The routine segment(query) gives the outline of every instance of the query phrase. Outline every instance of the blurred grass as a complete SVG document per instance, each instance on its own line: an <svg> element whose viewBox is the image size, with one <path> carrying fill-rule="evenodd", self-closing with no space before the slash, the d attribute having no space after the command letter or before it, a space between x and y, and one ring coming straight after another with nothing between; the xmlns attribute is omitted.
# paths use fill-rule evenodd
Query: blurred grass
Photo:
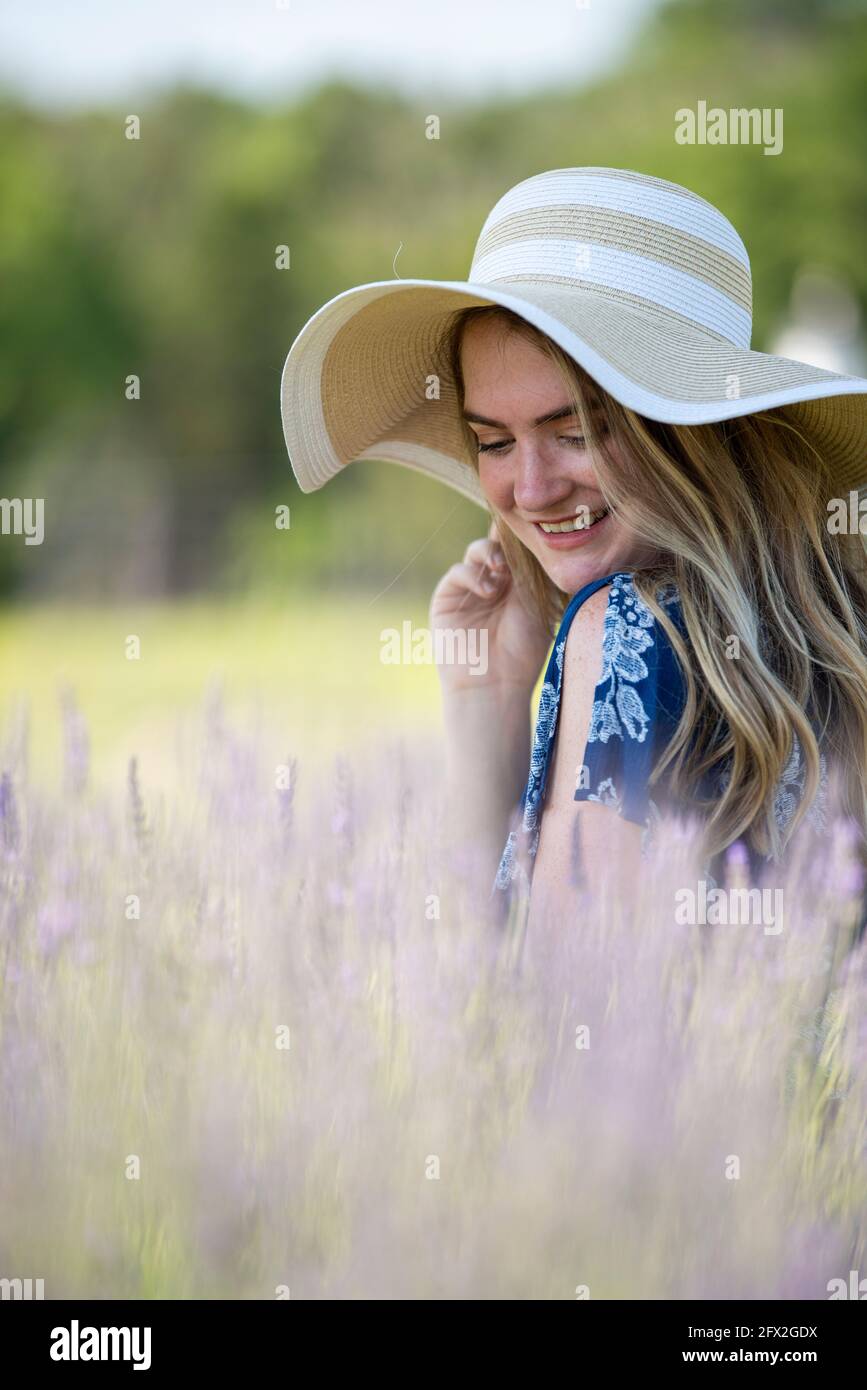
<svg viewBox="0 0 867 1390"><path fill-rule="evenodd" d="M91 775L95 781L125 779L128 758L136 754L151 787L174 782L177 743L187 717L198 713L209 692L219 687L227 711L235 717L267 717L282 754L323 756L336 747L358 744L377 731L399 724L407 731L432 729L439 717L439 683L434 665L384 665L380 660L380 632L409 620L415 629L427 623L426 607L420 602L348 595L342 598L271 601L193 601L116 606L46 606L10 608L0 614L0 725L7 739L23 706L29 711L29 767L37 780L60 778L62 766L62 729L58 694L65 684L72 689L90 734ZM141 640L141 659L127 660L124 642L133 633Z"/></svg>

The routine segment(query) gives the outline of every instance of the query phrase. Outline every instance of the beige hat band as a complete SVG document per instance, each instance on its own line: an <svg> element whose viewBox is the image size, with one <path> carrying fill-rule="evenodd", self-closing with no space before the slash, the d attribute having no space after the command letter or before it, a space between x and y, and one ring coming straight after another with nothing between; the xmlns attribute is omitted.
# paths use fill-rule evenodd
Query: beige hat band
<svg viewBox="0 0 867 1390"><path fill-rule="evenodd" d="M469 279L477 281L479 263L506 245L531 239L574 240L576 244L574 263L575 278L582 279L582 266L592 262L598 246L608 247L642 256L695 277L730 299L744 312L752 314L752 287L749 267L700 238L680 230L663 228L658 222L632 214L591 207L560 206L546 209L544 217L523 210L498 222L479 239Z"/></svg>
<svg viewBox="0 0 867 1390"><path fill-rule="evenodd" d="M575 241L542 237L509 242L473 262L471 282L480 286L532 276L542 283L554 278L561 280L579 279L590 286L623 291L645 302L648 307L672 310L696 327L713 331L737 346L749 348L751 336L751 313L703 280L656 259L615 248L598 245L579 264L579 247Z"/></svg>

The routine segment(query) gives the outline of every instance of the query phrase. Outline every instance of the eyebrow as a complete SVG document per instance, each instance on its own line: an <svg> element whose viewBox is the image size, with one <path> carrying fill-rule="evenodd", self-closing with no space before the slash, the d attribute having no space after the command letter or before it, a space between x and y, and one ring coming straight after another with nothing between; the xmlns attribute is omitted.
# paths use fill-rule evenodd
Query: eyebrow
<svg viewBox="0 0 867 1390"><path fill-rule="evenodd" d="M534 428L543 424L563 418L574 416L576 412L572 405L568 404L538 417L533 423ZM470 411L463 411L463 418L469 422L505 429L510 428L501 422L491 419Z"/></svg>

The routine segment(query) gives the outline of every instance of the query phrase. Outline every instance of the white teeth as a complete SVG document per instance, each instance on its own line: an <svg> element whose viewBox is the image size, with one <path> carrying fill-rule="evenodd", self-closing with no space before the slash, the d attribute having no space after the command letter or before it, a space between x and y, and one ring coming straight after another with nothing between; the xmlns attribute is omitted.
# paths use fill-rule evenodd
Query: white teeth
<svg viewBox="0 0 867 1390"><path fill-rule="evenodd" d="M557 523L540 523L542 530L546 533L552 533L571 532L588 528L607 514L607 507L589 514L586 523L583 516L574 518L576 519Z"/></svg>

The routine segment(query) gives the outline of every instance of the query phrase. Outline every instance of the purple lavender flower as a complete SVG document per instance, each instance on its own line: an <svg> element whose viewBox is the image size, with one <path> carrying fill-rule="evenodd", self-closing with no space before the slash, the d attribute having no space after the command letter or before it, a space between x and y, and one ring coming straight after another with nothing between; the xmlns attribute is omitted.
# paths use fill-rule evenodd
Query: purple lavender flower
<svg viewBox="0 0 867 1390"><path fill-rule="evenodd" d="M17 849L19 844L20 828L14 789L11 776L8 772L4 772L0 781L0 844L7 852L14 853Z"/></svg>
<svg viewBox="0 0 867 1390"><path fill-rule="evenodd" d="M149 848L150 834L144 804L139 787L138 778L137 757L131 757L128 766L128 776L127 780L129 821L135 841L140 853L146 854Z"/></svg>
<svg viewBox="0 0 867 1390"><path fill-rule="evenodd" d="M86 723L78 707L72 690L68 687L63 687L60 696L62 714L65 778L67 791L76 796L83 792L87 783L89 767L89 737Z"/></svg>

